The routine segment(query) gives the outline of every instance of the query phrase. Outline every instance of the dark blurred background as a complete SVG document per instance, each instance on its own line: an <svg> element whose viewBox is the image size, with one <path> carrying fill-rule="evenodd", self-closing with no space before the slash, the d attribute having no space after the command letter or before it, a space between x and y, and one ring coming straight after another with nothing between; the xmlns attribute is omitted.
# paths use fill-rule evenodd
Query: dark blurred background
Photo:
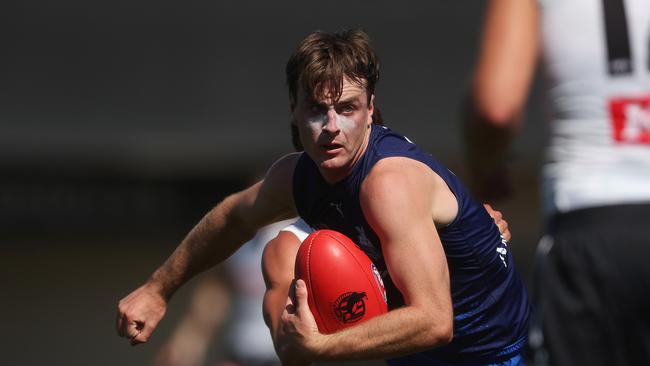
<svg viewBox="0 0 650 366"><path fill-rule="evenodd" d="M68 365L148 365L155 350L179 316L192 283L174 297L167 316L149 344L133 348L116 336L114 328L117 301L145 280L203 214L226 195L261 177L269 163L290 150L288 98L284 82L284 63L298 42L311 31L361 27L369 32L383 63L376 99L387 124L431 152L459 175L464 177L460 118L462 97L468 86L481 29L483 5L482 1L373 1L188 1L37 1L17 2L4 11L2 56L0 62L0 273L2 284L0 347L3 365L63 364ZM537 171L545 134L537 93L533 92L527 114L528 122L513 151L512 172L517 190L512 198L494 205L505 214L514 235L511 247L522 273L530 284L532 256L541 228L537 190Z"/></svg>

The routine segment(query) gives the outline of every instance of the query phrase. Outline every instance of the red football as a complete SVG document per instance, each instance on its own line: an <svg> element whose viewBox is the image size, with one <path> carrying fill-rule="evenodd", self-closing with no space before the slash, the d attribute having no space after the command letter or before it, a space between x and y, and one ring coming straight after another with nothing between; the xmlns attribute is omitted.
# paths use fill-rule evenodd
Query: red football
<svg viewBox="0 0 650 366"><path fill-rule="evenodd" d="M344 328L352 326L373 317L387 312L386 295L379 272L367 255L348 237L338 232L330 230L320 230L312 233L304 240L299 249L296 260L295 269L296 278L303 279L306 283L310 309L316 320L319 330L324 333L332 333Z"/></svg>

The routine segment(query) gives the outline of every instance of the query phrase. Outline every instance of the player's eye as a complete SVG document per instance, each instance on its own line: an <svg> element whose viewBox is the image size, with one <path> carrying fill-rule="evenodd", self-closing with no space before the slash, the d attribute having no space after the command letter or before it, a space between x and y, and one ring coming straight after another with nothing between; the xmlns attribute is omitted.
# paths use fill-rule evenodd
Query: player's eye
<svg viewBox="0 0 650 366"><path fill-rule="evenodd" d="M350 103L346 103L337 108L337 113L346 115L347 114L351 114L355 112L357 108L356 107L354 104Z"/></svg>
<svg viewBox="0 0 650 366"><path fill-rule="evenodd" d="M324 114L327 112L327 108L320 104L314 103L309 106L309 111L314 114Z"/></svg>

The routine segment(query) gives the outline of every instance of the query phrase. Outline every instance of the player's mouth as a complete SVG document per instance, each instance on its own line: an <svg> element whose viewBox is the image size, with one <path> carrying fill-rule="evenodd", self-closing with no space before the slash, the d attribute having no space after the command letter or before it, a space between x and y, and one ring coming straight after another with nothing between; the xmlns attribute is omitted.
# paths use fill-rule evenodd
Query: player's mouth
<svg viewBox="0 0 650 366"><path fill-rule="evenodd" d="M320 146L323 152L329 155L333 155L338 153L342 151L343 147L341 144L333 143L328 143L326 144L321 144Z"/></svg>

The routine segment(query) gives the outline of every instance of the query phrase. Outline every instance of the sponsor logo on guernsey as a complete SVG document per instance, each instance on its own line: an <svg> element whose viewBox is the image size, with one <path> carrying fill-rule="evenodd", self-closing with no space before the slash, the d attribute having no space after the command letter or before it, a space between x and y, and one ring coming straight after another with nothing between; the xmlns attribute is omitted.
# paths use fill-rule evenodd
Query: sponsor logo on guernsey
<svg viewBox="0 0 650 366"><path fill-rule="evenodd" d="M364 317L366 309L365 302L367 296L365 292L346 292L339 296L332 305L334 314L338 321L345 324L358 321Z"/></svg>
<svg viewBox="0 0 650 366"><path fill-rule="evenodd" d="M383 300L387 303L387 296L382 278L377 268L374 264L371 264L371 269L375 279L381 292Z"/></svg>
<svg viewBox="0 0 650 366"><path fill-rule="evenodd" d="M503 237L501 234L501 239L500 243L497 247L496 250L498 254L500 259L505 267L507 268L506 255L507 257L507 242Z"/></svg>
<svg viewBox="0 0 650 366"><path fill-rule="evenodd" d="M611 117L613 138L616 143L639 144L650 144L650 96L644 96L632 98L615 98L610 101L610 113Z"/></svg>

